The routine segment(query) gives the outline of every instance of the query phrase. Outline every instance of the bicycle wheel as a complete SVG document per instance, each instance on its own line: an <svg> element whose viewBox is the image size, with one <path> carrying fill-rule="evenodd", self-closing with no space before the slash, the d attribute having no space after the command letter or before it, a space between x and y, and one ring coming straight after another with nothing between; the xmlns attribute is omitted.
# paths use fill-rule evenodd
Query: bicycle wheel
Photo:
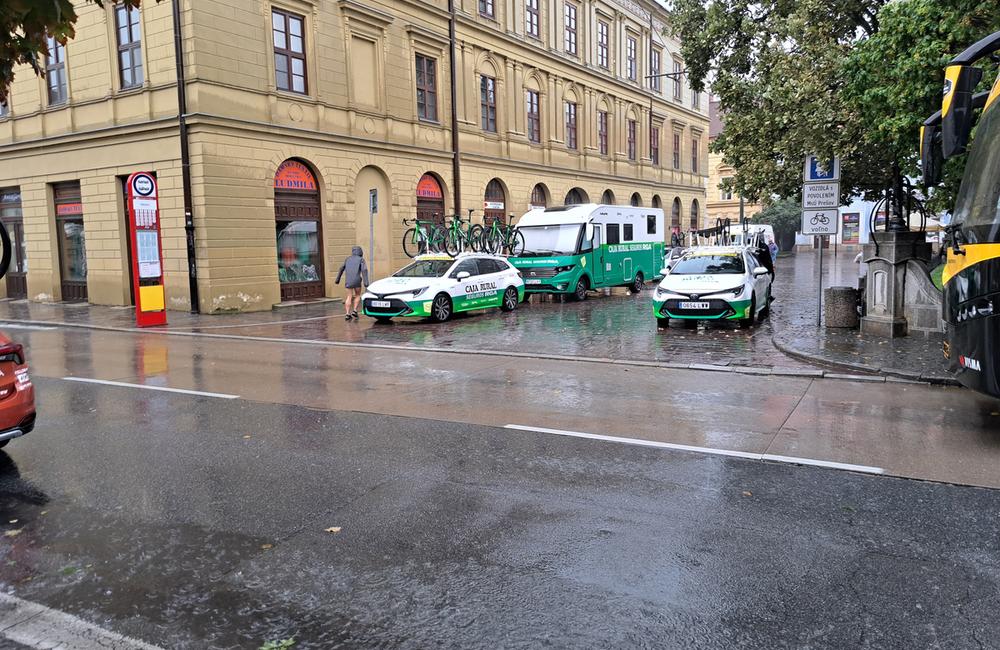
<svg viewBox="0 0 1000 650"><path fill-rule="evenodd" d="M509 238L507 242L505 242L506 254L512 257L518 257L525 251L525 242L524 235L519 230L515 230Z"/></svg>
<svg viewBox="0 0 1000 650"><path fill-rule="evenodd" d="M463 242L461 233L458 233L454 231L448 231L444 244L445 252L453 258L462 252L464 242Z"/></svg>
<svg viewBox="0 0 1000 650"><path fill-rule="evenodd" d="M500 232L494 229L490 229L489 231L484 231L483 235L483 250L490 254L499 254L502 250L502 236Z"/></svg>
<svg viewBox="0 0 1000 650"><path fill-rule="evenodd" d="M403 248L404 252L410 259L426 252L427 242L420 233L414 228L410 228L404 233L403 240Z"/></svg>
<svg viewBox="0 0 1000 650"><path fill-rule="evenodd" d="M470 247L473 252L480 252L485 250L483 244L483 239L485 232L484 228L481 225L477 224L471 227L468 234L468 238Z"/></svg>

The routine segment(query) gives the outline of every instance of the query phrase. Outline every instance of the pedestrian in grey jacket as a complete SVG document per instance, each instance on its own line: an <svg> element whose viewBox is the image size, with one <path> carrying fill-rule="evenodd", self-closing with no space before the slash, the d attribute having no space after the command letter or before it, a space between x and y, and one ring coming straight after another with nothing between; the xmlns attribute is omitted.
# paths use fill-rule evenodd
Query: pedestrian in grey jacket
<svg viewBox="0 0 1000 650"><path fill-rule="evenodd" d="M358 310L361 303L362 287L369 285L369 279L367 266L363 256L363 249L359 246L353 246L351 255L342 265L336 279L336 284L340 283L342 277L346 275L345 286L349 292L345 301L346 313L345 320L358 319Z"/></svg>

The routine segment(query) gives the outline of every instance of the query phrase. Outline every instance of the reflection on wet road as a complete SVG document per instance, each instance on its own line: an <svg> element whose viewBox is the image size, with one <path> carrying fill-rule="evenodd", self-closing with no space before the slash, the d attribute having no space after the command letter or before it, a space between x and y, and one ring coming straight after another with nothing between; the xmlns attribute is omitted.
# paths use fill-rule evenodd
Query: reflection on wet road
<svg viewBox="0 0 1000 650"><path fill-rule="evenodd" d="M43 418L38 430L0 454L0 499L7 535L0 539L0 583L20 596L99 623L119 632L170 648L257 647L267 641L294 637L302 648L357 647L714 647L926 647L944 638L958 648L1000 637L992 596L997 594L1000 550L993 523L1000 515L1000 492L681 453L406 417L339 412L39 379Z"/></svg>

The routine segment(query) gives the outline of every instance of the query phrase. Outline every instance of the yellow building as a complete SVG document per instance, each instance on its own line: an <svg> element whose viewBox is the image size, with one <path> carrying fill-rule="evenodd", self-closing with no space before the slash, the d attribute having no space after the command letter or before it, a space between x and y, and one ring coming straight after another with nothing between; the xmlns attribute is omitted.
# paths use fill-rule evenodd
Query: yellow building
<svg viewBox="0 0 1000 650"><path fill-rule="evenodd" d="M279 302L339 296L336 273L353 245L362 245L377 278L403 264L403 219L473 213L476 220L520 215L532 205L590 201L665 206L667 217L684 230L704 223L708 125L708 104L681 80L648 76L683 70L677 42L664 35L666 12L652 0L455 0L452 15L445 0L181 0L177 17L170 2L143 3L141 11L110 5L102 9L80 0L76 39L51 51L44 80L21 67L0 117L0 214L14 233L20 255L5 286L8 295L42 301L83 300L106 305L132 305L131 261L123 181L133 171L154 171L159 184L167 306L173 309L191 309L191 270L196 269L197 308L204 313L268 309ZM186 138L182 136L174 41L175 17L182 31ZM187 146L190 192L184 195L184 142Z"/></svg>
<svg viewBox="0 0 1000 650"><path fill-rule="evenodd" d="M709 172L707 192L706 210L710 224L714 224L719 219L728 219L734 224L738 223L740 218L740 196L731 190L722 189L724 182L735 174L732 167L724 163L722 153L709 152ZM713 98L710 102L710 131L709 142L713 143L722 131L724 123L718 109L718 101ZM763 209L761 204L745 202L743 212L747 218L753 217Z"/></svg>

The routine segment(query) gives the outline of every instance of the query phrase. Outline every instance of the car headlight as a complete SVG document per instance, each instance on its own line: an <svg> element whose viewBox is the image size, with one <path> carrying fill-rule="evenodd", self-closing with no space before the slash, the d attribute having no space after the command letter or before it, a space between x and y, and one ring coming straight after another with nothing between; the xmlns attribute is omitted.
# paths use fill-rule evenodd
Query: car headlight
<svg viewBox="0 0 1000 650"><path fill-rule="evenodd" d="M658 300L664 300L673 295L676 295L672 291L665 289L661 287L657 287L655 294L655 298Z"/></svg>
<svg viewBox="0 0 1000 650"><path fill-rule="evenodd" d="M726 297L737 297L745 291L746 287L745 284L726 291L718 292L711 296Z"/></svg>
<svg viewBox="0 0 1000 650"><path fill-rule="evenodd" d="M569 265L565 266L555 267L554 272L557 274L573 270L577 265Z"/></svg>

